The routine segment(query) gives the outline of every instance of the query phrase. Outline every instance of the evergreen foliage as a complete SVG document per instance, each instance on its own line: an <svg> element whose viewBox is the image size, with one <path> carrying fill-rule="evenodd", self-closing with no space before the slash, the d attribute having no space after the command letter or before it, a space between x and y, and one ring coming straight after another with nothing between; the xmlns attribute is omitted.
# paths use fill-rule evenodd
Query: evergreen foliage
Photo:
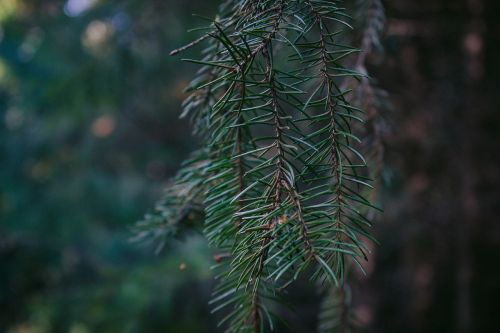
<svg viewBox="0 0 500 333"><path fill-rule="evenodd" d="M372 187L362 137L366 116L363 110L371 86L364 65L366 55L379 45L378 37L383 25L383 10L379 1L363 1L357 9L348 2L328 0L226 0L220 7L218 15L205 26L196 30L204 32L201 38L171 53L177 54L200 43L208 43L200 59L182 59L202 66L187 89L191 93L184 103L182 116L191 116L195 132L205 145L186 162L167 190L156 211L138 224L138 239L159 240L160 246L181 227L183 221L204 214L204 233L210 244L217 252L215 269L219 283L214 292L212 312L221 312L221 322L228 332L264 332L272 330L280 304L284 303L284 290L303 274L322 285L330 286L320 317L320 332L344 331L347 310L345 276L352 264L363 270L362 263L368 256L367 240L374 241L369 231L372 223L366 214L375 207L368 198ZM370 13L357 20L351 17L355 11ZM358 44L359 31L363 31ZM353 29L358 22L361 28Z"/></svg>

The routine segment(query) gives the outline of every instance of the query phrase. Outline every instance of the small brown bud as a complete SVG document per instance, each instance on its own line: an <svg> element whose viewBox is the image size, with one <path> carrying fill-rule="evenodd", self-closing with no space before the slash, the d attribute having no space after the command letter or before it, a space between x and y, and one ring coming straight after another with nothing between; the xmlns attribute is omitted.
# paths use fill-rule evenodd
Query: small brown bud
<svg viewBox="0 0 500 333"><path fill-rule="evenodd" d="M283 215L279 217L278 218L278 224L282 225L283 224L287 222L288 221L288 217L287 215Z"/></svg>

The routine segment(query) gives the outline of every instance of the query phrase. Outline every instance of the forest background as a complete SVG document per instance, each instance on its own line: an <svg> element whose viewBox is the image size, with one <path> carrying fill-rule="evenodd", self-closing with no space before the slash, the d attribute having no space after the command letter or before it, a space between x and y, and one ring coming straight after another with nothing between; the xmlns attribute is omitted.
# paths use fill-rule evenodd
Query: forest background
<svg viewBox="0 0 500 333"><path fill-rule="evenodd" d="M25 333L64 332L217 332L216 319L210 315L208 302L213 284L210 267L214 261L202 237L194 231L156 256L151 248L130 242L132 225L152 207L180 163L197 145L196 138L192 138L188 121L178 119L183 90L196 68L168 55L171 50L192 40L197 34L185 32L202 21L191 13L209 16L216 12L217 0L0 0L0 332ZM379 200L385 212L375 217L374 234L380 241L367 268L367 277L357 277L353 289L360 332L499 332L500 269L498 263L500 244L500 169L500 121L498 83L500 76L500 26L498 1L474 0L387 0L384 52L369 60L369 69L379 88L388 92L388 103L380 113L384 153ZM290 318L294 332L314 332L318 305L317 296L305 286L294 294L301 303L299 318Z"/></svg>

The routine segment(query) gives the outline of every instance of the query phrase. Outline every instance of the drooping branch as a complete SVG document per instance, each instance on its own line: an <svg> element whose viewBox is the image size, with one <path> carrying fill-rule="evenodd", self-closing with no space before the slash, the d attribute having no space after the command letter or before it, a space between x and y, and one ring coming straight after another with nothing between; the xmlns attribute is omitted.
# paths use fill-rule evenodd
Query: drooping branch
<svg viewBox="0 0 500 333"><path fill-rule="evenodd" d="M341 85L347 78L358 79L363 75L344 65L345 60L360 50L346 44L350 35L344 31L351 26L346 9L341 7L339 1L305 0L226 0L215 20L205 28L202 37L172 52L178 53L201 44L208 43L201 60L184 59L189 62L201 65L202 69L189 87L191 94L184 104L184 114L191 114L204 144L205 163L195 175L199 185L205 217L204 232L210 245L224 255L224 260L218 260L216 267L219 283L213 297L214 312L225 313L220 325L226 325L228 332L263 332L273 327L272 304L293 281L313 268L312 278L343 287L346 257L360 265L360 259L366 258L366 249L360 238L371 237L367 230L370 225L363 207L372 207L360 189L372 187L364 175L366 162L357 145L362 141L353 133L353 122L363 123L363 112L349 103L349 91Z"/></svg>

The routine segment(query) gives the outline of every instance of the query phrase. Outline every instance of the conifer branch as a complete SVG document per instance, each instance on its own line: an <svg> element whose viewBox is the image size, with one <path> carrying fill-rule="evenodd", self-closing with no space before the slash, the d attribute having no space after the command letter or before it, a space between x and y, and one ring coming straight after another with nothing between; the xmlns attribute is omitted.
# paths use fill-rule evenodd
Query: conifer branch
<svg viewBox="0 0 500 333"><path fill-rule="evenodd" d="M360 266L368 251L361 238L371 238L368 229L371 225L365 211L373 206L365 197L365 190L372 187L366 175L366 162L360 151L361 140L353 130L353 124L363 122L363 111L350 103L348 96L350 91L343 86L343 82L362 79L364 75L345 66L347 60L360 51L346 42L353 23L340 1L308 0L227 0L202 37L172 52L176 54L202 43L208 43L201 60L184 59L203 66L188 88L191 94L185 102L183 116L191 114L196 132L204 141L203 162L195 172L189 167L190 183L182 176L170 190L169 197L174 197L178 187L195 184L183 202L199 201L205 216L204 233L210 245L225 257L216 261L218 285L214 292L213 311L224 313L221 323L230 332L265 332L272 329L275 314L270 310L280 303L281 292L300 276L314 267L312 277L340 287L344 285L346 258ZM182 209L182 202L167 200L162 205L173 214Z"/></svg>

